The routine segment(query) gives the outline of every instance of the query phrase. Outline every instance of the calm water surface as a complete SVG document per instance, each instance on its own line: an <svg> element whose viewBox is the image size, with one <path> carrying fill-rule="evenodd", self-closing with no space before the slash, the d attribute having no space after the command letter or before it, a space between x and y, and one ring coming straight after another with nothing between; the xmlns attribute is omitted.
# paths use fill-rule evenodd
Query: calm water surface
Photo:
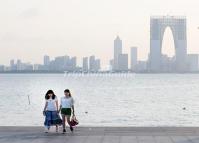
<svg viewBox="0 0 199 143"><path fill-rule="evenodd" d="M103 75L99 74L91 75L67 75L65 76L61 74L0 74L0 126L9 125L23 125L38 126L43 125L44 118L42 112L45 101L44 96L48 89L53 89L59 98L63 95L63 90L67 88L71 89L75 102L76 114L81 126L199 126L199 74L117 74ZM30 106L28 100L28 95L30 98ZM186 111L182 109L186 107Z"/></svg>

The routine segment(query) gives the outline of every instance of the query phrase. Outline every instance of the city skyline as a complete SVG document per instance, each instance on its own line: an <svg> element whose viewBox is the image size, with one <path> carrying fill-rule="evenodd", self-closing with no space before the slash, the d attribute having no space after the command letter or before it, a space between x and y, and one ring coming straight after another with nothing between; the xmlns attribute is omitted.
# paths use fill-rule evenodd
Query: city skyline
<svg viewBox="0 0 199 143"><path fill-rule="evenodd" d="M12 0L0 2L1 13L0 15L1 21L0 32L0 50L2 54L0 61L0 63L8 65L11 58L20 59L24 61L32 61L35 63L41 63L44 54L54 57L65 54L75 56L80 59L84 56L95 55L101 59L103 67L109 64L109 55L112 56L113 48L112 50L113 45L112 41L116 35L120 35L124 44L124 53L129 53L129 47L133 46L137 46L139 51L138 55L138 59L147 60L149 51L150 21L150 15L183 15L187 16L188 25L187 26L188 53L199 53L199 43L197 39L199 36L199 30L196 28L199 26L198 11L199 11L197 6L199 2L191 0L191 1L170 0L166 1L157 0L147 1L143 0L134 2L130 0L120 0L116 1L110 0L106 1L88 0L82 1L78 0L72 1L63 1L63 0L56 2L49 0L48 2L36 0L31 0L28 2L24 0L16 1ZM163 48L168 54L173 48L173 40L171 35L165 35ZM178 5L178 9L176 9L176 5ZM167 47L168 45L172 47Z"/></svg>
<svg viewBox="0 0 199 143"><path fill-rule="evenodd" d="M10 65L8 66L0 65L0 72L62 72L82 72L86 73L91 72L134 72L148 73L175 72L199 72L199 54L187 54L187 44L186 21L186 17L176 16L158 16L154 17L151 17L151 34L150 38L151 40L150 51L149 55L148 60L141 60L137 59L138 51L137 47L130 47L130 53L123 53L123 43L120 37L117 35L113 42L113 59L110 59L109 68L105 69L101 68L101 59L95 57L95 55L91 55L88 57L82 57L82 65L77 65L77 57L75 56L64 55L56 57L52 59L50 56L46 55L43 56L43 64L37 64L25 63L18 59L17 58L16 63L14 59L10 59ZM162 42L165 38L163 36L168 26L171 29L174 36L175 48L175 55L171 57L162 52Z"/></svg>
<svg viewBox="0 0 199 143"><path fill-rule="evenodd" d="M118 34L113 43L113 59L110 58L109 64L106 69L102 68L101 59L95 59L94 55L87 57L83 56L81 64L77 64L77 57L75 56L70 59L69 55L55 57L53 60L50 60L50 56L44 54L43 64L34 63L32 64L28 62L24 63L21 62L21 59L17 59L16 66L14 59L10 60L10 65L8 66L1 65L1 71L5 71L26 70L43 70L50 71L54 70L65 71L82 71L87 72L89 71L96 72L100 70L103 71L131 71L138 72L136 71L147 72L181 72L188 71L192 68L192 71L199 71L199 58L198 54L187 54L187 20L185 16L150 16L150 51L148 55L148 59L142 61L138 59L138 48L135 46L130 47L130 53L123 53L123 43ZM164 53L163 48L163 43L167 29L170 29L173 39L175 52L173 56Z"/></svg>
<svg viewBox="0 0 199 143"><path fill-rule="evenodd" d="M40 64L41 65L46 65L45 62L49 62L50 58L54 60L58 57L63 57L64 55L65 54L65 56L70 56L72 55L66 55L68 54L63 53L63 55L54 56L50 57L49 55L45 54L43 54L42 61L39 63L35 63L32 61L25 61L24 64L29 64L36 65ZM131 69L131 63L132 59L130 59L131 57L130 58L131 52L131 48L136 48L136 59L139 60L137 56L138 52L137 46L131 46L130 48L129 46L129 51L123 54L126 54L127 56L128 62L129 60L128 64L128 68ZM124 52L122 52L124 48L122 44L122 40L118 34L115 39L112 40L114 40L113 45L114 46L110 48L113 48L113 52L114 54L115 42L117 42L117 40L120 40L119 46L120 50L118 55L123 53ZM111 57L113 57L114 60L115 55L114 57L115 53L113 56L111 54L110 56L108 60L108 61L107 65L102 66L101 63L101 58L97 59L98 60L100 59L100 69L103 70L110 70L110 66L114 66L110 64ZM82 58L77 58L77 56L73 56L71 57L75 57L79 62L77 62L77 66L82 67L83 67L83 64L84 58L89 58L90 56L94 56L94 54L90 54L92 55L84 56L84 54ZM22 61L22 58L10 58L8 64L4 64L0 63L0 65L6 66L10 66L11 64L11 62L16 61ZM116 44L117 46L117 43Z"/></svg>
<svg viewBox="0 0 199 143"><path fill-rule="evenodd" d="M43 64L37 64L25 63L18 59L17 58L16 64L14 59L10 60L10 65L8 66L0 65L0 71L12 71L38 71L55 72L59 71L79 72L97 72L102 71L125 72L179 72L199 72L199 54L191 54L187 53L187 20L185 16L168 16L151 16L150 21L150 50L147 60L138 60L138 54L139 52L137 46L130 47L130 53L124 53L123 48L123 42L121 38L117 35L113 42L113 58L109 57L110 59L109 64L107 69L103 69L101 65L101 59L96 59L95 55L91 55L88 57L83 56L81 64L77 64L77 56L70 57L72 56L66 55L58 56L52 59L48 55L44 55L43 60ZM163 47L164 36L167 29L171 30L174 43L175 52L173 56L164 53L162 49Z"/></svg>
<svg viewBox="0 0 199 143"><path fill-rule="evenodd" d="M139 50L141 49L136 45L130 45L132 46L128 47L128 50L125 50L128 55L132 54L131 53L131 49L132 47L136 47L137 49L137 54L141 54L140 53ZM107 58L107 62L106 65L101 65L101 66L103 70L107 70L107 69L110 65L110 63L111 55L108 60ZM170 49L167 49L172 51L173 52L167 53L166 52L166 56L167 54L168 56L173 54L174 55L176 54L174 53L175 47L175 43L173 43L173 47L169 47ZM78 60L78 64L76 65L81 66L83 65L82 63L82 59L87 56L82 55L82 57L81 58L77 58ZM137 60L143 61L147 61L149 57L148 56L150 53L150 51L149 52L149 53L148 53L147 52L147 57L143 59L142 58L140 59L139 60L138 55L136 55ZM166 34L163 35L163 38L162 43L165 42L165 37L169 35L167 34L169 30L172 30L170 29L166 29L165 32ZM10 60L12 59L13 60L20 60L23 58L10 58L7 63L9 64L5 64L7 66L9 66L10 62ZM35 63L32 61L26 61L25 63L37 64L41 64L43 61L43 57L42 60L40 63ZM173 33L170 33L169 37L173 39L170 40L174 42ZM164 45L162 47L163 51L162 49L162 54L165 54L165 50ZM130 70L131 68L131 62L128 62L128 66ZM128 56L128 61L131 61L132 60L130 56ZM51 57L55 58L61 56L59 55L55 56L50 57L53 58ZM122 49L126 49L126 48L124 45ZM120 36L118 35L117 34L116 39ZM113 47L109 47L114 49L114 45L113 43ZM48 56L50 55L44 54L44 56ZM187 51L189 51L189 48L187 48ZM4 65L4 64L0 63L0 65ZM150 50L150 45L149 47L149 51ZM150 18L152 17L154 16L150 16ZM196 53L192 53L190 54L194 54ZM78 57L76 56L74 55L74 57ZM112 57L114 58L114 54ZM123 41L122 38L121 40ZM89 54L88 57L90 56ZM124 41L123 43L125 43ZM172 49L170 48L174 48ZM92 53L91 55L93 55ZM113 51L114 53L114 50Z"/></svg>

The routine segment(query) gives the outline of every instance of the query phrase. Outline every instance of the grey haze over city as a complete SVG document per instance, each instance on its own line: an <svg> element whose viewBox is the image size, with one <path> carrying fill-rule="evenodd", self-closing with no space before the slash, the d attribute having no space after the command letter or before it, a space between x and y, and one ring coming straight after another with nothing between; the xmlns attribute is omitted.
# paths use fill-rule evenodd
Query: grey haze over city
<svg viewBox="0 0 199 143"><path fill-rule="evenodd" d="M0 43L1 57L0 64L10 65L10 59L20 59L24 62L30 62L33 64L42 64L44 55L49 55L53 59L58 56L67 55L73 57L77 57L77 65L82 65L82 58L94 55L100 59L100 67L103 69L107 69L111 59L114 59L114 42L113 42L118 34L122 42L122 53L128 54L128 65L131 69L131 47L137 47L138 60L147 61L150 50L150 19L152 15L169 16L186 16L186 34L187 54L193 53L195 54L199 53L199 43L197 39L199 32L198 28L199 24L198 15L197 16L198 10L197 6L199 2L193 0L189 1L172 0L164 1L154 0L150 1L142 0L139 1L121 0L116 1L112 0L104 1L88 0L82 1L78 0L68 1L43 1L35 0L29 1L21 0L17 1L11 0L6 1L0 1L0 7L1 11L0 15L1 19L1 24L0 28L1 32L0 37ZM162 44L162 53L172 57L175 52L174 39L170 28L166 28ZM177 4L178 9L175 8Z"/></svg>

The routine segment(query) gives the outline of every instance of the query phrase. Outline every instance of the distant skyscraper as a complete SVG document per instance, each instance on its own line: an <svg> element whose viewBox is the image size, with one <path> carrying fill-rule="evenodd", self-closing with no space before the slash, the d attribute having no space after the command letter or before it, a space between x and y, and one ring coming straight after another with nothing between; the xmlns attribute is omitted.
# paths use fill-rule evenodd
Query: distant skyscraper
<svg viewBox="0 0 199 143"><path fill-rule="evenodd" d="M168 27L170 28L173 34L175 47L175 65L173 70L176 71L182 72L187 70L186 64L187 52L187 40L186 35L187 37L186 30L186 18L184 17L164 16L156 17L151 17L150 24L150 48L149 65L150 71L155 72L161 72L162 68L162 42L164 34L165 29Z"/></svg>
<svg viewBox="0 0 199 143"><path fill-rule="evenodd" d="M101 67L100 63L100 59L95 59L95 56L90 56L89 59L89 71L94 72L95 72L99 71Z"/></svg>
<svg viewBox="0 0 199 143"><path fill-rule="evenodd" d="M52 62L50 68L51 70L60 71L64 71L68 68L66 67L67 59L69 57L65 56L59 56L54 58L56 59L53 61Z"/></svg>
<svg viewBox="0 0 199 143"><path fill-rule="evenodd" d="M84 57L83 60L83 64L82 69L84 72L88 72L88 57Z"/></svg>
<svg viewBox="0 0 199 143"><path fill-rule="evenodd" d="M5 69L4 65L0 65L0 72L4 72L5 70Z"/></svg>
<svg viewBox="0 0 199 143"><path fill-rule="evenodd" d="M12 71L16 70L16 66L13 59L11 60L10 61L10 70Z"/></svg>
<svg viewBox="0 0 199 143"><path fill-rule="evenodd" d="M50 57L46 55L44 57L44 62L43 62L45 66L48 66L50 63Z"/></svg>
<svg viewBox="0 0 199 143"><path fill-rule="evenodd" d="M121 53L122 55L122 39L121 41L118 35L114 41L114 59L113 70L117 71L118 69L118 64L119 60L118 62L118 57Z"/></svg>
<svg viewBox="0 0 199 143"><path fill-rule="evenodd" d="M17 70L22 70L22 64L21 60L18 59L17 62Z"/></svg>
<svg viewBox="0 0 199 143"><path fill-rule="evenodd" d="M76 57L72 57L70 60L71 65L71 69L69 70L74 71L76 70L76 64L77 58Z"/></svg>
<svg viewBox="0 0 199 143"><path fill-rule="evenodd" d="M95 71L95 56L90 56L89 59L89 71Z"/></svg>
<svg viewBox="0 0 199 143"><path fill-rule="evenodd" d="M113 70L114 62L114 60L112 59L109 61L110 67L110 68L108 69Z"/></svg>
<svg viewBox="0 0 199 143"><path fill-rule="evenodd" d="M101 66L100 59L96 59L95 62L95 71L99 71L101 68Z"/></svg>
<svg viewBox="0 0 199 143"><path fill-rule="evenodd" d="M136 68L137 62L137 47L131 47L131 70L133 71L137 70L134 68Z"/></svg>
<svg viewBox="0 0 199 143"><path fill-rule="evenodd" d="M188 66L190 72L198 72L199 70L199 55L197 54L188 54L187 58Z"/></svg>
<svg viewBox="0 0 199 143"><path fill-rule="evenodd" d="M120 54L118 57L118 71L128 71L128 54Z"/></svg>
<svg viewBox="0 0 199 143"><path fill-rule="evenodd" d="M14 60L12 60L14 59L10 60L10 67L13 67L14 65Z"/></svg>

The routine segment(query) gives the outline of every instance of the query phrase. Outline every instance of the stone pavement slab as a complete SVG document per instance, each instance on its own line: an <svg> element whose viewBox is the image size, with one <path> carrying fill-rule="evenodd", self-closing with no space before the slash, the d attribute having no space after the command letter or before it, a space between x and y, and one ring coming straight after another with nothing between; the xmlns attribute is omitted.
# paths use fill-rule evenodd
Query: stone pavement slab
<svg viewBox="0 0 199 143"><path fill-rule="evenodd" d="M47 134L43 132L43 127L8 127L0 126L0 143L199 143L199 127L79 127L75 128L74 132L72 134L68 129L66 134L61 134L61 128L59 133L55 133L53 129Z"/></svg>

